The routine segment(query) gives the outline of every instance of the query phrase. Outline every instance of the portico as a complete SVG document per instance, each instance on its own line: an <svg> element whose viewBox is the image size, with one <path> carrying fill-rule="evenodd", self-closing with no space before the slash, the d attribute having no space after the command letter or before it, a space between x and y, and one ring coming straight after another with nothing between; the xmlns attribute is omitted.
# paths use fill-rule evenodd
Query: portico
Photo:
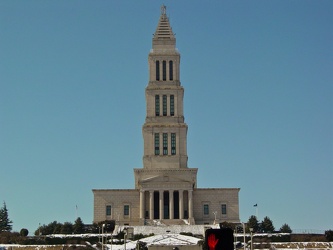
<svg viewBox="0 0 333 250"><path fill-rule="evenodd" d="M170 190L150 190L146 191L144 190L140 190L140 220L144 220L146 219L153 220L155 219L164 220L171 219L169 220L178 219L188 219L190 222L193 217L193 205L192 194L193 190L176 190L172 189Z"/></svg>

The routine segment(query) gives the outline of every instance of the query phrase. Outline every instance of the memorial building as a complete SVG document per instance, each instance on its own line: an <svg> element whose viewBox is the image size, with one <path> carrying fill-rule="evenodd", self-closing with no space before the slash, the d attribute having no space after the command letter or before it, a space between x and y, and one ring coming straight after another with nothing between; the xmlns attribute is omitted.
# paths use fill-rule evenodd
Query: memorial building
<svg viewBox="0 0 333 250"><path fill-rule="evenodd" d="M134 168L135 184L135 189L94 189L94 223L109 220L114 220L121 225L153 225L157 222L167 225L196 224L209 224L223 222L239 223L239 188L198 188L197 183L197 176L198 168L188 168L187 141L187 133L188 127L184 119L183 104L184 90L180 81L180 54L176 47L176 39L166 14L166 6L161 6L161 14L152 41L152 48L148 56L149 72L149 82L145 89L146 107L146 117L142 129L144 145L143 168Z"/></svg>

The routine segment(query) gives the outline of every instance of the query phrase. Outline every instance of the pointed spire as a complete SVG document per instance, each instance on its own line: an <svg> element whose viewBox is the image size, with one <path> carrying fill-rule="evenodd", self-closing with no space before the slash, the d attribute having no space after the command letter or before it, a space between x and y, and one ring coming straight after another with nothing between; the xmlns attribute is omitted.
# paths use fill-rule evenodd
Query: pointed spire
<svg viewBox="0 0 333 250"><path fill-rule="evenodd" d="M169 20L166 14L166 6L162 5L161 10L161 15L157 26L156 31L152 39L153 51L168 51L173 52L175 51L176 39L169 22Z"/></svg>
<svg viewBox="0 0 333 250"><path fill-rule="evenodd" d="M157 28L153 38L154 40L159 39L175 39L172 29L170 25L169 20L166 14L166 6L162 5L161 8L161 14Z"/></svg>

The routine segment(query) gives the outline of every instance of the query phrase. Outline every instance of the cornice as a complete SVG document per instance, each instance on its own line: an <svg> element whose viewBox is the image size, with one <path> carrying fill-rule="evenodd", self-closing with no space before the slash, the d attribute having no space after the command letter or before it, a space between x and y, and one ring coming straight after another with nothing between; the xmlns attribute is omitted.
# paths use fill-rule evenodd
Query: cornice
<svg viewBox="0 0 333 250"><path fill-rule="evenodd" d="M154 169L134 168L134 172L139 173L143 172L142 173L146 172L151 174L155 173L159 173L176 172L181 172L185 173L188 172L192 172L197 173L198 169L199 168L192 168L176 169Z"/></svg>

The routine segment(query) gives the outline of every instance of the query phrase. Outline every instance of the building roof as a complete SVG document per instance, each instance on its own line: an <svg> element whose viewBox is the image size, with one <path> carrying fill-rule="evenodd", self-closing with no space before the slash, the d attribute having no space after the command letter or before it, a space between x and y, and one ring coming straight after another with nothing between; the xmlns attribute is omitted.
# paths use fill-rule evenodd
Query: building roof
<svg viewBox="0 0 333 250"><path fill-rule="evenodd" d="M175 37L169 22L169 20L166 14L166 6L162 5L161 8L161 15L158 24L157 28L154 34L154 40L158 40L163 39L161 40L167 39L171 40L175 39Z"/></svg>

